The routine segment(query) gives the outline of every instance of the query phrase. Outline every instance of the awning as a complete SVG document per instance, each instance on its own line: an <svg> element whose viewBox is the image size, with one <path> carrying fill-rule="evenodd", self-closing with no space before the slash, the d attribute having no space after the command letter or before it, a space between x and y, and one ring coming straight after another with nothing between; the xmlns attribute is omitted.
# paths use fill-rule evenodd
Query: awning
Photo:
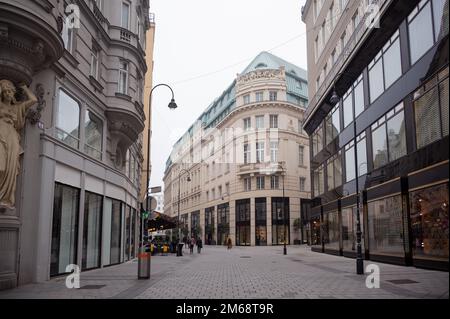
<svg viewBox="0 0 450 319"><path fill-rule="evenodd" d="M148 231L152 231L170 229L176 228L177 224L177 220L174 218L159 212L153 211L150 215L148 219Z"/></svg>

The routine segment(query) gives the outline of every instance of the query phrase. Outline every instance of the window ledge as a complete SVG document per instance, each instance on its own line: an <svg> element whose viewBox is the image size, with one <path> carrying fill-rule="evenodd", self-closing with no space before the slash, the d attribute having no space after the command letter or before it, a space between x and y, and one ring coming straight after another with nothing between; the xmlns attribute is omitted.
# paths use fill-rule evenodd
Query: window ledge
<svg viewBox="0 0 450 319"><path fill-rule="evenodd" d="M132 99L130 95L129 97L129 95L117 92L116 91L115 96L118 98L120 98L131 102Z"/></svg>
<svg viewBox="0 0 450 319"><path fill-rule="evenodd" d="M89 77L90 84L94 86L95 90L102 92L104 88L97 79L95 79L91 74Z"/></svg>
<svg viewBox="0 0 450 319"><path fill-rule="evenodd" d="M79 64L78 60L73 56L73 54L65 49L63 55L66 60L75 68L77 68Z"/></svg>

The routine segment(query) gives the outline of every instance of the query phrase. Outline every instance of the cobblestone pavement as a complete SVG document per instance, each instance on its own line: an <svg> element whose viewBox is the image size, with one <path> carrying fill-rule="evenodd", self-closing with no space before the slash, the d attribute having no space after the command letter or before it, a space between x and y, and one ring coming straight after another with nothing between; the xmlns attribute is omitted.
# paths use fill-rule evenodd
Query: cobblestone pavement
<svg viewBox="0 0 450 319"><path fill-rule="evenodd" d="M67 289L65 285L65 277L55 278L45 283L25 285L14 289L0 292L0 298L110 298L179 299L214 298L237 299L256 298L265 299L328 298L326 299L343 298L420 298L449 298L449 273L366 261L365 266L371 263L380 266L380 288L368 289L365 284L366 276L355 274L355 260L347 258L312 252L306 246L288 246L286 255L282 254L283 246L251 247L233 247L230 251L221 246L205 246L200 255L195 252L192 256L185 249L183 257L169 256L153 256L151 262L152 267L150 280L137 280L137 260L118 265L81 273L81 289Z"/></svg>

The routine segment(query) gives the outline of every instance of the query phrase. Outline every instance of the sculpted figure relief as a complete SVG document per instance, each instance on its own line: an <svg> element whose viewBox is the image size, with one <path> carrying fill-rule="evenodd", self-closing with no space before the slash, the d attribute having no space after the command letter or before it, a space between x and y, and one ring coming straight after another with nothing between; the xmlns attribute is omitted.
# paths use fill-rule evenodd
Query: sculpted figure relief
<svg viewBox="0 0 450 319"><path fill-rule="evenodd" d="M35 95L24 85L20 86L25 96L25 101L17 101L15 97L16 89L12 82L8 80L0 80L0 207L5 206L9 208L14 208L15 202L16 178L19 172L19 157L22 152L20 144L20 132L24 126L28 109L37 102Z"/></svg>

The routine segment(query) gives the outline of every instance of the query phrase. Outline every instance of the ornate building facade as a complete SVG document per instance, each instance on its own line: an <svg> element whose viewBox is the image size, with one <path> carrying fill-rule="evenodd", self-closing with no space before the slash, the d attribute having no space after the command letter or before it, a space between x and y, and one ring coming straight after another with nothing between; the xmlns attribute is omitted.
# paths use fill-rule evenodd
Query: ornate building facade
<svg viewBox="0 0 450 319"><path fill-rule="evenodd" d="M147 66L145 61L146 31L150 28L148 0L110 0L38 1L9 0L0 2L0 78L2 85L0 112L0 163L19 147L17 171L13 172L15 201L11 202L4 191L0 194L0 290L31 282L40 282L71 271L70 264L77 265L81 271L123 262L135 256L137 252L139 221L138 215L140 175L142 162L142 132L144 128L143 91ZM24 105L35 98L35 103L26 112L21 130L12 131L20 116L11 112L13 105ZM0 164L0 190L11 167ZM13 100L8 98L8 84L6 80L17 90ZM9 142L11 134L17 134L20 144Z"/></svg>
<svg viewBox="0 0 450 319"><path fill-rule="evenodd" d="M236 79L202 114L174 146L167 163L164 179L164 213L180 219L181 236L200 236L206 244L224 244L229 237L235 245L276 245L286 243L300 243L303 238L301 223L301 206L309 199L309 187L308 136L301 130L307 98L306 71L267 52L261 52Z"/></svg>

